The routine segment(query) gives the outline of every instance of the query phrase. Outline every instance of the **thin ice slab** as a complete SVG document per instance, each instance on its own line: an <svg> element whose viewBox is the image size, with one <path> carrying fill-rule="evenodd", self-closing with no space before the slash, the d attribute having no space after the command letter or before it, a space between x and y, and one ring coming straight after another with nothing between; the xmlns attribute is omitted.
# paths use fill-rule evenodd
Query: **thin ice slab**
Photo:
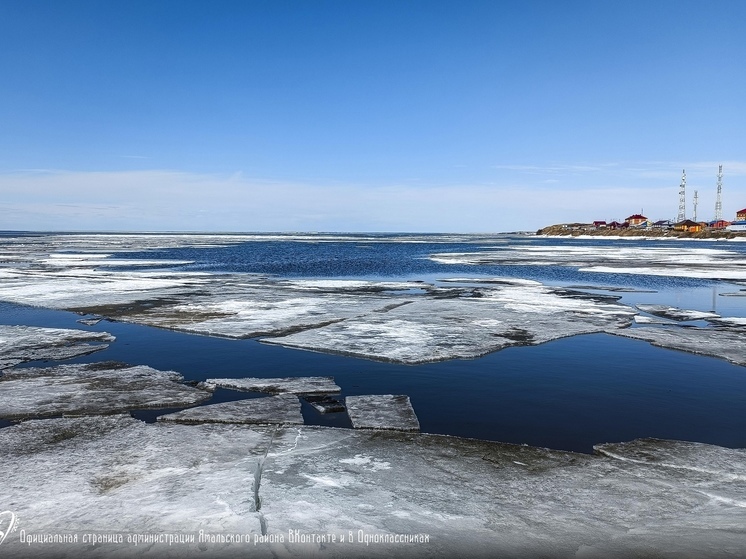
<svg viewBox="0 0 746 559"><path fill-rule="evenodd" d="M345 408L344 404L337 399L327 395L308 395L303 398L306 401L320 413L335 413L344 412L346 408Z"/></svg>
<svg viewBox="0 0 746 559"><path fill-rule="evenodd" d="M337 393L342 390L334 381L333 377L281 377L277 378L241 378L231 379L225 378L207 379L204 384L210 390L218 387L244 391L252 391L279 394L285 393L302 395L309 394L324 394Z"/></svg>
<svg viewBox="0 0 746 559"><path fill-rule="evenodd" d="M686 321L706 319L716 319L721 317L717 313L711 312L686 309L664 305L650 304L640 304L636 307L644 312L657 316L678 321Z"/></svg>
<svg viewBox="0 0 746 559"><path fill-rule="evenodd" d="M103 317L93 317L91 318L85 318L77 320L76 322L89 326L93 326L96 325L103 320Z"/></svg>
<svg viewBox="0 0 746 559"><path fill-rule="evenodd" d="M402 431L420 431L420 425L408 396L404 395L366 395L362 396L348 396L345 400L349 417L355 429L378 429Z"/></svg>
<svg viewBox="0 0 746 559"><path fill-rule="evenodd" d="M107 348L109 343L115 340L114 336L105 332L91 332L73 329L47 328L28 326L0 325L0 370L25 362L39 360L59 360L71 358L99 351Z"/></svg>
<svg viewBox="0 0 746 559"><path fill-rule="evenodd" d="M594 452L619 460L689 472L695 474L708 473L746 482L746 449L732 449L694 442L676 441L653 438L646 438L627 442L594 445Z"/></svg>
<svg viewBox="0 0 746 559"><path fill-rule="evenodd" d="M746 337L743 332L736 329L713 328L643 326L637 328L608 332L615 335L647 341L655 346L724 359L736 364L746 366Z"/></svg>
<svg viewBox="0 0 746 559"><path fill-rule="evenodd" d="M297 396L289 394L275 396L249 399L202 406L164 415L158 417L159 421L173 422L188 424L215 423L254 424L303 424L300 402Z"/></svg>
<svg viewBox="0 0 746 559"><path fill-rule="evenodd" d="M0 379L0 418L11 419L37 418L68 414L79 415L112 414L134 409L181 407L197 404L211 397L210 392L182 384L183 376L174 372L156 370L146 366L130 366L120 363L106 362L102 363L61 365L49 368L29 368L6 371Z"/></svg>

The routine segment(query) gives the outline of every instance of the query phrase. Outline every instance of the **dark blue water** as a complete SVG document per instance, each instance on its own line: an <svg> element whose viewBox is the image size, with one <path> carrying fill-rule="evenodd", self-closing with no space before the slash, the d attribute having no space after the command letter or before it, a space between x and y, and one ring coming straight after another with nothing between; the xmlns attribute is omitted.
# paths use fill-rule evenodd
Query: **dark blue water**
<svg viewBox="0 0 746 559"><path fill-rule="evenodd" d="M535 347L510 348L478 359L409 366L283 348L250 340L227 340L179 333L123 323L103 322L91 328L76 323L77 314L0 303L0 322L109 331L118 338L107 350L71 361L76 362L115 360L181 372L189 381L215 377L331 375L342 388L342 395L395 393L409 395L424 431L585 452L590 452L593 444L652 437L697 441L732 447L746 447L746 369L715 359L652 347L644 342L600 334L563 339ZM449 266L427 259L434 252L474 252L486 243L398 243L372 242L316 243L281 241L262 241L221 248L160 250L120 255L126 257L195 260L183 270L234 271L269 274L285 277L382 277L389 279L430 279L464 275L508 275L558 283L626 286L656 291L653 293L622 293L625 302L653 302L709 310L714 306L720 313L744 317L745 297L719 297L719 293L737 291L741 286L712 281L655 277L580 273L571 268L518 266ZM349 427L346 414L320 414L305 404L303 410L307 423ZM260 396L223 390L217 392L214 401ZM139 417L150 420L159 412L136 412Z"/></svg>
<svg viewBox="0 0 746 559"><path fill-rule="evenodd" d="M376 237L361 236L360 240L347 240L343 242L283 241L254 241L226 247L202 248L178 248L154 251L121 253L113 257L171 260L189 260L195 263L173 267L177 270L192 271L260 273L282 277L309 278L429 279L437 276L446 277L462 274L524 278L553 283L589 283L663 290L679 287L693 287L711 285L709 280L659 276L646 276L630 274L612 277L608 274L581 272L573 268L561 266L487 265L465 265L443 264L430 259L431 254L470 252L485 250L497 250L510 246L577 246L579 241L574 239L555 239L491 237L471 242L407 242L410 236L400 234L399 241L372 240ZM643 246L652 247L692 246L682 241L646 241ZM614 246L614 241L599 239L581 241L590 246ZM727 249L741 252L746 261L746 243L731 243ZM723 243L698 243L704 247L721 248ZM625 246L632 246L633 241L625 241Z"/></svg>

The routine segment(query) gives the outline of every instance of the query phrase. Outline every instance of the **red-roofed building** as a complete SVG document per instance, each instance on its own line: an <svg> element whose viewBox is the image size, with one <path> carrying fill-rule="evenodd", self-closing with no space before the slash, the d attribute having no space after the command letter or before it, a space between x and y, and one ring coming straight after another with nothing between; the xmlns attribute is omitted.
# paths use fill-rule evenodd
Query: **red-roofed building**
<svg viewBox="0 0 746 559"><path fill-rule="evenodd" d="M723 220L716 220L711 222L707 225L712 229L724 229L730 225L730 222Z"/></svg>
<svg viewBox="0 0 746 559"><path fill-rule="evenodd" d="M648 221L648 218L640 214L634 214L634 215L627 217L625 221L631 226L639 225Z"/></svg>
<svg viewBox="0 0 746 559"><path fill-rule="evenodd" d="M736 221L746 221L746 208L739 210L736 214Z"/></svg>
<svg viewBox="0 0 746 559"><path fill-rule="evenodd" d="M607 224L605 220L601 220L599 221L595 221L594 220L593 225L596 229L601 228L606 228Z"/></svg>

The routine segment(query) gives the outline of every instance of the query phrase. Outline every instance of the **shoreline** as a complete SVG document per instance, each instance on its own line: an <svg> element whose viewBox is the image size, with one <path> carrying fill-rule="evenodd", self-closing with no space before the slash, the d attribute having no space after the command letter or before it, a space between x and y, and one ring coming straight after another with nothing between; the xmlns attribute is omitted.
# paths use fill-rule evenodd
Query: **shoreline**
<svg viewBox="0 0 746 559"><path fill-rule="evenodd" d="M557 224L544 227L536 231L535 236L548 238L569 237L577 238L606 237L612 239L669 239L700 240L713 240L718 241L723 240L746 241L746 232L720 231L713 231L709 230L697 232L676 231L670 230L660 231L648 229L586 229L580 224Z"/></svg>

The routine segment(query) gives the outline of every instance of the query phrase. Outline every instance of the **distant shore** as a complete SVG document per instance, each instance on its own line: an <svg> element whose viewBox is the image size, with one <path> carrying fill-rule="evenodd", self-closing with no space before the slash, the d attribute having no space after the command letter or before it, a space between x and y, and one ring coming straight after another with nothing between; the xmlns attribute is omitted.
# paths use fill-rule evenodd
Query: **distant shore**
<svg viewBox="0 0 746 559"><path fill-rule="evenodd" d="M663 238L710 239L733 239L746 237L746 232L741 232L706 230L694 232L668 230L629 228L621 229L595 228L582 224L556 224L539 229L535 235L552 236L569 236L573 237L584 236L615 237L640 237Z"/></svg>

